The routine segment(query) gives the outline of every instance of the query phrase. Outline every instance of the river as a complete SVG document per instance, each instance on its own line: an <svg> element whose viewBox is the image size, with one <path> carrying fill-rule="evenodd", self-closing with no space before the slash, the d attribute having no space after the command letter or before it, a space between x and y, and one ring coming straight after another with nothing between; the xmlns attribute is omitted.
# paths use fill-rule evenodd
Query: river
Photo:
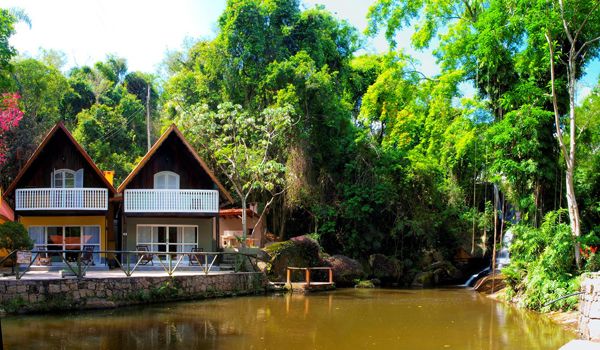
<svg viewBox="0 0 600 350"><path fill-rule="evenodd" d="M390 289L341 289L336 291L310 295L281 295L253 296L174 303L98 311L51 315L8 316L2 319L5 349L107 349L319 349L557 349L576 336L538 314L517 309L489 299L469 290L459 289L404 290Z"/></svg>

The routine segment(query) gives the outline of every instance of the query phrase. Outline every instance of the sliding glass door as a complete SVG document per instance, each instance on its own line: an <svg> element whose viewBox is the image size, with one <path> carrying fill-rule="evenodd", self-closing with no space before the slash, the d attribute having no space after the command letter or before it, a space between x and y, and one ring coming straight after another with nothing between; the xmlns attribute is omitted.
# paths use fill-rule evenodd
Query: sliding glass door
<svg viewBox="0 0 600 350"><path fill-rule="evenodd" d="M53 251L70 250L82 250L86 247L91 246L95 252L100 250L100 226L31 226L29 229L29 234L34 243L34 249L39 250L46 250L50 253ZM64 253L64 258L68 261L75 261L79 253ZM58 262L63 261L58 253L54 254L50 254L53 262ZM93 254L94 263L100 264L100 254Z"/></svg>
<svg viewBox="0 0 600 350"><path fill-rule="evenodd" d="M194 248L198 246L198 226L171 225L167 226L159 225L137 225L137 229L136 246L146 246L151 251L170 253L173 259L177 259L177 252L189 252ZM166 258L166 254L158 256L162 259Z"/></svg>

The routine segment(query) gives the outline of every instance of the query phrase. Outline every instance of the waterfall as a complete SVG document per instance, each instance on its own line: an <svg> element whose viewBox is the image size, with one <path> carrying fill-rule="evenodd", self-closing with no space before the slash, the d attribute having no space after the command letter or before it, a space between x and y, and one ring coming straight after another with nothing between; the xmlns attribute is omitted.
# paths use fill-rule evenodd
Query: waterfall
<svg viewBox="0 0 600 350"><path fill-rule="evenodd" d="M513 238L513 234L511 229L508 229L502 238L502 242L501 249L496 258L496 268L499 270L506 266L510 263L509 248Z"/></svg>

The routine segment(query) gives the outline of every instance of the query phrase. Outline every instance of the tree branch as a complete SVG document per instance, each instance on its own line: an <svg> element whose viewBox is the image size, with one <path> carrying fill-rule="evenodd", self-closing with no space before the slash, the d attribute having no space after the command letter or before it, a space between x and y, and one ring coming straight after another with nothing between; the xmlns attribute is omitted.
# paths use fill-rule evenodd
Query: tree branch
<svg viewBox="0 0 600 350"><path fill-rule="evenodd" d="M584 48L589 45L595 42L600 40L600 36L597 37L586 42L582 45L580 49L576 52L576 56L579 56Z"/></svg>
<svg viewBox="0 0 600 350"><path fill-rule="evenodd" d="M558 106L557 97L555 86L555 76L554 51L551 37L548 31L545 35L548 45L550 57L551 88L552 90L552 101L554 110L555 120L555 125L560 148L562 152L566 162L569 163L568 154L562 135L562 131L560 128L560 118Z"/></svg>
<svg viewBox="0 0 600 350"><path fill-rule="evenodd" d="M568 24L565 18L564 13L564 7L563 0L558 0L559 2L560 12L561 18L565 32L570 43L573 44L574 42L574 40L572 36L568 27Z"/></svg>
<svg viewBox="0 0 600 350"><path fill-rule="evenodd" d="M600 1L596 1L595 5L588 13L584 20L575 33L575 40L576 42L579 35L585 26L591 15L597 10L600 5Z"/></svg>

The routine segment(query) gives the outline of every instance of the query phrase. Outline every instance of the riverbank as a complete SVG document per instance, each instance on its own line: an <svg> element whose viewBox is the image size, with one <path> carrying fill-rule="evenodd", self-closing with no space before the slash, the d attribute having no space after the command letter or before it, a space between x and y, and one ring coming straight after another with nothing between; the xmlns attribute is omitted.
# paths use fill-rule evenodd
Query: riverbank
<svg viewBox="0 0 600 350"><path fill-rule="evenodd" d="M95 276L91 275L79 280L75 278L51 278L47 276L17 280L13 278L0 278L0 308L9 314L22 313L110 308L159 302L201 299L228 296L267 293L268 280L262 272L222 272L207 274L181 274L169 276L164 273L147 273L131 277L103 275Z"/></svg>
<svg viewBox="0 0 600 350"><path fill-rule="evenodd" d="M554 311L546 313L535 312L546 317L552 321L560 326L567 331L577 334L578 330L579 312L575 310L571 311ZM508 300L505 296L505 288L493 293L486 296L490 299L505 303L513 307L519 308L516 302Z"/></svg>

